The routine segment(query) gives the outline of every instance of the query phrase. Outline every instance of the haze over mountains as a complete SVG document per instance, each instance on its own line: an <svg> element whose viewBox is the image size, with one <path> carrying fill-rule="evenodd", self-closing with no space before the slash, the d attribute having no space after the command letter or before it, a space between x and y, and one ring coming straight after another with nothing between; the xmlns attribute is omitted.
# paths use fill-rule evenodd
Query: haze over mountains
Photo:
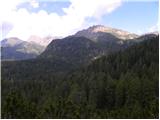
<svg viewBox="0 0 160 120"><path fill-rule="evenodd" d="M10 38L7 38L1 41L1 59L4 60L22 60L27 59L34 58L38 55L42 53L44 51L45 47L38 44L34 43L27 42L14 37Z"/></svg>
<svg viewBox="0 0 160 120"><path fill-rule="evenodd" d="M42 46L46 46L45 47L54 39L58 38L60 37L56 37L48 36L43 38L35 35L32 35L25 41L29 42L33 43L31 42L38 44Z"/></svg>

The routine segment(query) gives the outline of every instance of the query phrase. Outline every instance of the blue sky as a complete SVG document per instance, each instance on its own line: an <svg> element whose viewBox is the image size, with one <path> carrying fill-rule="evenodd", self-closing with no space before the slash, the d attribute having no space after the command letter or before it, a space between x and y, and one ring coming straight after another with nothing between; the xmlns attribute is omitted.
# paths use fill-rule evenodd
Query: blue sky
<svg viewBox="0 0 160 120"><path fill-rule="evenodd" d="M2 33L1 38L10 37L18 37L25 40L31 35L36 35L42 37L49 36L47 35L56 36L65 36L73 34L77 31L90 26L94 25L99 24L112 27L121 29L138 34L143 34L148 32L152 32L158 29L158 0L116 0L13 0L7 8L3 6L12 0L5 0L6 2L0 3L0 11L4 11L0 13L0 17L4 19L1 20L2 24ZM5 10L5 15L4 13Z"/></svg>
<svg viewBox="0 0 160 120"><path fill-rule="evenodd" d="M149 28L150 29L158 24L158 1L153 1L155 2L125 2L118 8L112 13L108 15L104 16L104 17L101 22L106 25L108 24L113 27L120 28L121 28L128 31L138 33L142 33L149 32Z"/></svg>
<svg viewBox="0 0 160 120"><path fill-rule="evenodd" d="M40 1L39 3L39 7L38 7L33 8L35 7L31 6L29 2L26 2L21 4L17 6L17 9L24 8L28 8L26 9L30 12L35 12L36 13L40 11L41 9L46 10L47 13L50 13L55 12L60 15L64 15L63 9L61 8L68 7L70 6L68 5L72 4L68 1L53 1L55 2L50 1L44 2L46 1Z"/></svg>

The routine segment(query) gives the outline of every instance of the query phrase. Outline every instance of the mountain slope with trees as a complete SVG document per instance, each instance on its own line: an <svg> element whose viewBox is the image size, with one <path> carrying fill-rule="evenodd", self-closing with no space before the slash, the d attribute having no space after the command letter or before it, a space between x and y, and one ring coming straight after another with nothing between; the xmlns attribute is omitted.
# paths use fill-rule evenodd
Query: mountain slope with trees
<svg viewBox="0 0 160 120"><path fill-rule="evenodd" d="M60 72L58 73L54 72L53 67L50 62L41 63L39 58L36 62L27 65L25 60L20 63L14 62L2 62L2 118L122 118L158 118L159 114L159 77L159 56L159 36L156 36L135 44L118 52L111 53L107 56L101 57L95 60L87 66L79 70L69 71L66 73ZM45 66L50 66L51 70L45 69ZM26 74L21 74L27 72L26 69L31 70ZM18 70L22 70L20 74Z"/></svg>

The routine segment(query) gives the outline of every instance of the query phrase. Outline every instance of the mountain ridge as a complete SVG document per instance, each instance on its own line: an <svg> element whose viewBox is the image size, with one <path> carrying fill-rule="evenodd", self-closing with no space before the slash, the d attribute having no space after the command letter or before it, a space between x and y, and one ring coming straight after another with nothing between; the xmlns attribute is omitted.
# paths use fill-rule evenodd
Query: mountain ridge
<svg viewBox="0 0 160 120"><path fill-rule="evenodd" d="M142 41L140 40L145 40L149 37L155 37L151 35L146 36L148 35L143 36L143 37L135 35L136 34L131 34L131 36L133 35L134 39L131 39L123 40L117 37L113 34L111 33L117 30L118 32L122 30L120 30L112 28L107 28L101 25L96 25L98 26L92 26L85 30L82 30L82 33L87 33L84 31L89 31L89 32L91 36L86 36L86 34L83 34L79 35L79 32L81 33L81 31L77 32L77 33L71 36L66 37L62 39L56 39L51 42L46 48L44 52L37 57L39 59L50 59L63 60L68 62L69 61L74 64L88 64L90 60L91 61L92 61L98 58L103 55L107 55L113 52L114 52L125 49L126 48L136 43ZM121 35L130 35L130 33L126 32L125 32L126 33ZM109 33L105 31L109 31L111 30L113 30ZM122 31L123 34L124 31ZM101 31L103 32L98 32Z"/></svg>
<svg viewBox="0 0 160 120"><path fill-rule="evenodd" d="M109 33L120 39L125 40L130 39L134 39L138 37L139 36L133 33L128 32L123 30L110 27L108 27L101 25L96 25L92 26L87 28L88 29L84 29L80 31L79 31L74 35L77 36L84 36L90 39L96 39L100 36L102 35L98 33L103 33L104 36L105 33Z"/></svg>
<svg viewBox="0 0 160 120"><path fill-rule="evenodd" d="M4 60L15 60L30 59L34 58L42 52L44 51L44 47L35 43L32 43L24 41L18 38L12 37L10 38L8 38L1 41L1 59Z"/></svg>
<svg viewBox="0 0 160 120"><path fill-rule="evenodd" d="M65 53L70 56L69 58L71 59L74 52L77 52L77 56L79 53L79 58L83 56L86 54L84 52L82 56L82 49L76 49L76 47L79 48L78 47L82 48L86 50L86 52L89 51L88 56L92 57L91 59L93 60L102 55L106 55L111 52L120 50L121 49L125 48L130 45L144 40L150 37L154 37L158 35L158 33L152 33L139 36L135 34L122 30L110 27L108 27L101 25L95 25L86 29L79 31L75 34L72 35L64 38L55 39L51 36L45 37L44 39L40 37L36 36L29 36L31 37L27 41L23 41L18 38L14 37L5 39L1 41L1 45L6 49L5 51L6 53L3 52L2 56L6 56L4 55L7 54L7 49L10 47L14 47L14 50L13 48L8 51L11 52L18 48L18 52L23 52L28 54L31 50L34 55L35 53L34 57L28 57L31 58L36 58L38 55L38 59L40 58L44 58L48 59L48 56L52 57L56 55L57 55L59 59L65 59L65 57L69 57L62 53ZM95 49L91 51L88 45L93 47L90 47ZM83 46L82 43L82 42L86 41L86 44L83 43ZM72 41L72 44L69 43ZM39 45L42 44L43 46ZM54 49L54 50L51 49L55 48ZM74 39L75 41L72 40ZM34 49L35 46L35 51Z"/></svg>

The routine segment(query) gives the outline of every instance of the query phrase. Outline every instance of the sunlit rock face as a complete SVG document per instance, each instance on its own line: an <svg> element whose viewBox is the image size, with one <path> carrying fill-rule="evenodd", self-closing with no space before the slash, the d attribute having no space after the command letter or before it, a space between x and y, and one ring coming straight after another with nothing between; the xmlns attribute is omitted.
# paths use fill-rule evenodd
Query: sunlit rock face
<svg viewBox="0 0 160 120"><path fill-rule="evenodd" d="M129 33L129 32L118 29L113 28L109 27L106 27L102 25L96 25L91 27L90 27L87 29L85 29L76 33L75 35L78 36L83 36L93 40L96 40L98 37L103 35L107 33L113 35L118 38L124 40L137 38L138 36L138 35L131 33Z"/></svg>

